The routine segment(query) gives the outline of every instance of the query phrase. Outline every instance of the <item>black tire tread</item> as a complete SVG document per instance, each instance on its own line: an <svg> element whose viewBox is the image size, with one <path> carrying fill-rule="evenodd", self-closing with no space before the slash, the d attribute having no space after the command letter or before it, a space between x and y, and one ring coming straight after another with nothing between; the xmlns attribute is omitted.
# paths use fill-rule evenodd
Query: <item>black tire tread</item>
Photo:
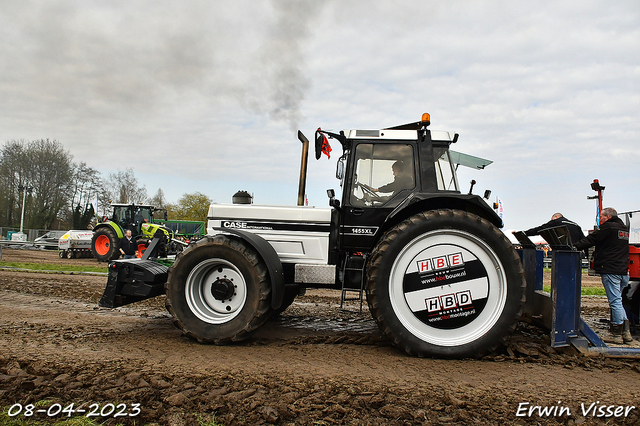
<svg viewBox="0 0 640 426"><path fill-rule="evenodd" d="M223 235L208 236L191 245L176 256L176 261L170 269L165 289L167 295L165 307L172 316L172 322L186 336L201 343L223 345L241 341L246 339L270 318L271 314L270 302L271 292L268 270L255 250L245 244L239 239ZM219 245L226 246L242 254L256 270L259 277L259 308L254 314L251 320L239 331L233 335L222 338L210 338L203 336L199 336L195 333L182 321L178 317L169 296L169 290L177 270L181 267L180 262L195 251L211 245Z"/></svg>
<svg viewBox="0 0 640 426"><path fill-rule="evenodd" d="M369 259L366 273L367 281L367 299L370 311L377 323L383 335L396 346L412 356L422 357L433 356L430 352L416 350L397 336L389 326L385 317L380 311L380 302L377 292L376 284L380 279L382 263L387 261L385 254L390 244L403 233L411 232L411 229L426 220L432 220L436 218L445 218L461 220L471 220L476 226L494 234L498 239L504 239L506 245L511 246L511 244L501 231L486 220L474 214L460 210L441 209L422 212L410 217L387 231L382 237L372 252ZM507 321L508 325L498 339L494 340L493 344L486 346L474 355L478 357L495 350L502 345L515 328L522 314L525 298L525 286L524 271L520 266L521 286L521 297L519 301L519 306L512 317ZM512 246L510 252L511 259L506 259L521 265L520 260Z"/></svg>

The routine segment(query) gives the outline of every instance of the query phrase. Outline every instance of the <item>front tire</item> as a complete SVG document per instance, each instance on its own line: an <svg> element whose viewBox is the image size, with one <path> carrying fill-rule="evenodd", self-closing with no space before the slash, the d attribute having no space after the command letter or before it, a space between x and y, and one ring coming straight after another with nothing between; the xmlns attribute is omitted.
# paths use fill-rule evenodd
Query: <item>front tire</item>
<svg viewBox="0 0 640 426"><path fill-rule="evenodd" d="M239 239L222 235L203 239L180 254L169 271L166 307L173 317L173 323L189 337L203 343L226 344L246 339L257 329L267 321L272 313L270 304L271 289L266 266L255 250Z"/></svg>
<svg viewBox="0 0 640 426"><path fill-rule="evenodd" d="M96 230L92 238L91 250L94 257L101 262L107 262L118 258L120 254L118 248L119 242L113 230L107 227L104 227Z"/></svg>
<svg viewBox="0 0 640 426"><path fill-rule="evenodd" d="M524 273L519 259L512 245L500 230L486 220L465 211L449 210L434 210L415 215L387 231L372 253L367 270L367 296L370 309L384 335L411 356L478 357L498 347L516 326L524 302L525 286Z"/></svg>

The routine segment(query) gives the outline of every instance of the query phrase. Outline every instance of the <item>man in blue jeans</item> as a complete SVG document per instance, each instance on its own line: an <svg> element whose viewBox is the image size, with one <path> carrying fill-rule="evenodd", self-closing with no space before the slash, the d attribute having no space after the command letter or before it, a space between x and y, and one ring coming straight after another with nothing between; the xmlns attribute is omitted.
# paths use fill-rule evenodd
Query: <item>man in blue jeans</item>
<svg viewBox="0 0 640 426"><path fill-rule="evenodd" d="M583 250L595 245L594 266L596 273L600 274L606 293L611 311L611 322L610 329L611 337L603 340L618 344L634 342L630 332L630 324L622 304L622 291L629 283L628 267L629 263L629 229L618 216L616 210L612 208L604 208L600 215L600 228L586 237L575 243L576 250Z"/></svg>

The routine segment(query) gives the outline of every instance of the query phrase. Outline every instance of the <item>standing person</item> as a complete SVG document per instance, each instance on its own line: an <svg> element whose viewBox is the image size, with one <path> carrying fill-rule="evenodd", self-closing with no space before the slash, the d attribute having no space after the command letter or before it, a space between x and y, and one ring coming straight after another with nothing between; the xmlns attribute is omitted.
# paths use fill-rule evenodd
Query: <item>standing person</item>
<svg viewBox="0 0 640 426"><path fill-rule="evenodd" d="M610 329L611 337L610 342L619 344L634 342L630 332L630 324L622 304L622 291L629 283L628 267L629 263L629 235L628 228L618 216L616 210L609 207L602 210L600 216L600 228L583 239L575 243L575 247L579 250L583 250L595 245L594 262L594 269L601 277L606 293L611 311L611 320Z"/></svg>
<svg viewBox="0 0 640 426"><path fill-rule="evenodd" d="M132 232L128 228L125 232L125 236L120 240L119 248L120 252L123 255L123 259L130 259L135 257L137 252L136 242L132 238Z"/></svg>
<svg viewBox="0 0 640 426"><path fill-rule="evenodd" d="M538 235L543 230L563 225L567 226L571 239L573 244L581 240L585 237L580 226L574 222L566 218L560 213L556 213L552 216L550 221L542 225L524 231L525 235L529 236Z"/></svg>

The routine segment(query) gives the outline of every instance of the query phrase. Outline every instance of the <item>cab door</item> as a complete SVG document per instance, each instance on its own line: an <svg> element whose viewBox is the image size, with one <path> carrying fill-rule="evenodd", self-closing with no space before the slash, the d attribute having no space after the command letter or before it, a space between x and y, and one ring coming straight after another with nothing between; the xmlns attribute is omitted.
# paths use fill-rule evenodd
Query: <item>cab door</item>
<svg viewBox="0 0 640 426"><path fill-rule="evenodd" d="M342 250L354 252L370 252L373 248L386 218L400 202L415 190L416 184L415 151L413 144L399 143L363 141L355 145L343 193L343 212L340 226L341 234Z"/></svg>

